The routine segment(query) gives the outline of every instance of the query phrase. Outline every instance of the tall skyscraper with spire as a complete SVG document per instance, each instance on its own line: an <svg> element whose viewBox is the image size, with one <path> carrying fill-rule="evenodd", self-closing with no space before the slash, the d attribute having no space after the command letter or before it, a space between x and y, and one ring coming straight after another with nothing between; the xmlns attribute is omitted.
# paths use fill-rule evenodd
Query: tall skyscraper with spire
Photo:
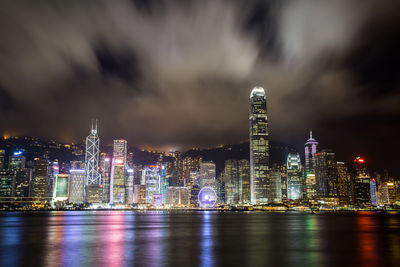
<svg viewBox="0 0 400 267"><path fill-rule="evenodd" d="M85 182L87 190L86 189L87 198L88 202L101 202L101 176L99 172L99 142L100 140L97 133L97 119L94 123L92 119L92 126L90 135L86 139L85 165Z"/></svg>
<svg viewBox="0 0 400 267"><path fill-rule="evenodd" d="M315 174L315 154L317 153L317 149L318 143L312 136L312 132L310 128L310 137L305 144L305 170L306 174L310 174L311 173Z"/></svg>
<svg viewBox="0 0 400 267"><path fill-rule="evenodd" d="M273 201L271 182L269 178L269 150L268 125L266 95L264 89L261 87L256 87L251 91L250 98L249 127L250 133L249 132L250 154L250 184L251 202L255 204L259 204L271 202Z"/></svg>

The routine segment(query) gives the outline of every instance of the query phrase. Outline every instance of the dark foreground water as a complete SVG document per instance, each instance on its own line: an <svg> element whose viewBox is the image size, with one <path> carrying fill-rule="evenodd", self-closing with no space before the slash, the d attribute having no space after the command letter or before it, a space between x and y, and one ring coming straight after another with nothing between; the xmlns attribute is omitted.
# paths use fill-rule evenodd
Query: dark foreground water
<svg viewBox="0 0 400 267"><path fill-rule="evenodd" d="M0 266L202 266L386 266L400 266L400 214L396 212L390 213L364 212L327 213L314 215L305 213L288 212L282 213L250 212L139 212L105 211L97 212L78 211L74 212L54 212L25 214L21 213L0 213Z"/></svg>

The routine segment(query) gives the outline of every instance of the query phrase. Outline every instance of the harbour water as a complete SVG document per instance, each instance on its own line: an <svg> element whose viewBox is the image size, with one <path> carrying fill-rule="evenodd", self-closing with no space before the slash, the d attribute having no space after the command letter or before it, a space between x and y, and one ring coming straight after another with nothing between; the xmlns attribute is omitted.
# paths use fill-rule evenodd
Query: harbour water
<svg viewBox="0 0 400 267"><path fill-rule="evenodd" d="M29 213L5 212L0 213L0 266L171 266L400 266L400 212L351 212L310 214L305 212L262 212L180 211L62 211Z"/></svg>

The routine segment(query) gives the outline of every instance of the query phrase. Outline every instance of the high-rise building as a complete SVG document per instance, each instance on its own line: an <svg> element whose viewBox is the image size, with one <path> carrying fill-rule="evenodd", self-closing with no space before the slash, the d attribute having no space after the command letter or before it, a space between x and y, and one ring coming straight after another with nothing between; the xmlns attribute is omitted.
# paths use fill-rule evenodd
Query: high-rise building
<svg viewBox="0 0 400 267"><path fill-rule="evenodd" d="M239 174L239 198L240 196L239 202L242 203L250 203L251 200L250 195L250 164L249 160L244 159L240 160L239 160L238 164Z"/></svg>
<svg viewBox="0 0 400 267"><path fill-rule="evenodd" d="M306 186L306 198L310 200L314 199L317 195L316 182L316 177L315 173L307 173L306 176L306 182L305 180Z"/></svg>
<svg viewBox="0 0 400 267"><path fill-rule="evenodd" d="M125 140L114 140L113 143L113 156L114 158L118 158L123 160L124 164L126 164L127 160L127 141Z"/></svg>
<svg viewBox="0 0 400 267"><path fill-rule="evenodd" d="M124 158L113 158L112 166L111 168L110 189L110 204L123 204L125 200L125 165L123 159Z"/></svg>
<svg viewBox="0 0 400 267"><path fill-rule="evenodd" d="M124 204L126 199L125 194L125 181L126 171L127 149L127 140L114 140L113 145L113 158L111 167L110 186L110 204Z"/></svg>
<svg viewBox="0 0 400 267"><path fill-rule="evenodd" d="M310 129L310 137L305 144L305 171L306 175L312 173L316 174L315 173L316 162L315 161L315 154L317 153L317 149L318 143L312 136L312 132Z"/></svg>
<svg viewBox="0 0 400 267"><path fill-rule="evenodd" d="M335 153L328 150L324 150L315 154L315 160L316 164L315 168L316 174L317 196L321 198L338 198L338 182L337 177L336 166Z"/></svg>
<svg viewBox="0 0 400 267"><path fill-rule="evenodd" d="M281 203L282 201L282 174L280 170L275 168L271 168L269 173L271 182L271 188L273 188L272 193L272 198L274 203Z"/></svg>
<svg viewBox="0 0 400 267"><path fill-rule="evenodd" d="M162 200L163 204L166 203L166 194L169 183L169 182L167 178L167 168L166 164L161 164L160 167L160 191L162 195Z"/></svg>
<svg viewBox="0 0 400 267"><path fill-rule="evenodd" d="M102 181L103 188L102 197L102 202L105 203L109 203L110 201L110 180L111 166L111 162L110 157L107 157L106 153L101 153L100 156L100 166Z"/></svg>
<svg viewBox="0 0 400 267"><path fill-rule="evenodd" d="M0 149L0 170L5 169L5 151L4 149Z"/></svg>
<svg viewBox="0 0 400 267"><path fill-rule="evenodd" d="M267 203L272 201L271 193L271 184L268 176L269 166L269 149L268 126L267 110L266 95L264 89L261 87L256 87L251 91L250 98L249 126L250 130L249 136L250 142L250 182L251 202L256 204L263 203Z"/></svg>
<svg viewBox="0 0 400 267"><path fill-rule="evenodd" d="M219 189L219 195L218 200L224 199L226 204L235 204L250 203L250 165L248 160L243 159L241 160L229 160L225 161L224 171L222 175L220 180L223 180L224 192L223 197Z"/></svg>
<svg viewBox="0 0 400 267"><path fill-rule="evenodd" d="M393 181L388 181L384 182L381 182L378 188L379 188L378 193L379 204L382 205L392 205L396 203L396 191L395 182Z"/></svg>
<svg viewBox="0 0 400 267"><path fill-rule="evenodd" d="M85 170L81 169L71 169L70 172L69 187L69 191L68 200L70 203L79 204L84 202L85 200Z"/></svg>
<svg viewBox="0 0 400 267"><path fill-rule="evenodd" d="M30 178L29 173L29 169L25 168L22 169L14 171L13 188L13 193L12 195L19 198L19 200L24 200L20 198L30 197L29 196L29 187L30 183L29 178Z"/></svg>
<svg viewBox="0 0 400 267"><path fill-rule="evenodd" d="M53 200L54 202L61 201L65 201L68 199L69 187L69 175L67 174L57 174L55 177L54 187L53 194Z"/></svg>
<svg viewBox="0 0 400 267"><path fill-rule="evenodd" d="M239 183L239 178L238 161L236 160L226 160L225 163L224 169L225 191L225 203L229 205L230 204L238 204L240 200Z"/></svg>
<svg viewBox="0 0 400 267"><path fill-rule="evenodd" d="M202 161L202 157L200 156L187 156L182 159L182 170L184 181L184 185L186 186L192 182L190 178L190 174L193 172L199 171L200 169L200 165Z"/></svg>
<svg viewBox="0 0 400 267"><path fill-rule="evenodd" d="M371 205L371 201L370 182L371 179L369 174L366 169L365 159L364 159L360 157L356 157L354 161L355 176L353 179L353 203L358 207L365 207Z"/></svg>
<svg viewBox="0 0 400 267"><path fill-rule="evenodd" d="M371 179L370 181L370 185L371 201L371 205L376 206L378 205L377 188L376 179Z"/></svg>
<svg viewBox="0 0 400 267"><path fill-rule="evenodd" d="M201 188L206 187L204 186L209 186L216 190L216 167L215 163L211 162L202 162L200 165L200 182Z"/></svg>
<svg viewBox="0 0 400 267"><path fill-rule="evenodd" d="M35 201L40 202L46 202L49 200L48 197L52 197L52 193L48 191L49 177L49 162L47 158L45 157L41 157L39 158L35 158L34 160L33 183L33 187L32 194L34 198Z"/></svg>
<svg viewBox="0 0 400 267"><path fill-rule="evenodd" d="M301 163L300 155L297 153L289 153L288 157L287 158L287 194L288 194L287 198L292 200L296 200L304 198L303 197L303 173Z"/></svg>
<svg viewBox="0 0 400 267"><path fill-rule="evenodd" d="M134 170L130 168L129 167L126 171L126 175L125 194L125 203L129 205L133 204L134 198Z"/></svg>
<svg viewBox="0 0 400 267"><path fill-rule="evenodd" d="M338 183L338 191L339 201L340 205L348 205L350 204L351 196L351 180L347 165L345 162L336 162L336 168Z"/></svg>
<svg viewBox="0 0 400 267"><path fill-rule="evenodd" d="M198 195L200 191L200 186L198 184L194 184L191 189L190 192L190 206L193 207L197 207L199 206Z"/></svg>
<svg viewBox="0 0 400 267"><path fill-rule="evenodd" d="M146 203L148 204L152 204L154 199L153 200L153 195L156 195L161 194L161 190L160 186L161 182L160 175L160 171L159 166L152 165L143 169L143 174L145 179L146 189Z"/></svg>
<svg viewBox="0 0 400 267"><path fill-rule="evenodd" d="M0 201L8 201L9 199L12 195L12 185L14 177L14 173L11 171L5 169L1 169L3 170L0 170Z"/></svg>
<svg viewBox="0 0 400 267"><path fill-rule="evenodd" d="M102 199L102 185L101 176L99 172L99 146L100 140L97 133L97 119L94 127L92 121L92 127L90 135L86 139L85 165L85 170L86 196L88 203L100 203Z"/></svg>
<svg viewBox="0 0 400 267"><path fill-rule="evenodd" d="M22 151L15 151L13 155L9 157L8 169L12 171L21 170L25 168L25 162L26 160L24 156L22 156Z"/></svg>
<svg viewBox="0 0 400 267"><path fill-rule="evenodd" d="M136 184L134 186L134 196L133 203L138 204L146 204L146 185Z"/></svg>

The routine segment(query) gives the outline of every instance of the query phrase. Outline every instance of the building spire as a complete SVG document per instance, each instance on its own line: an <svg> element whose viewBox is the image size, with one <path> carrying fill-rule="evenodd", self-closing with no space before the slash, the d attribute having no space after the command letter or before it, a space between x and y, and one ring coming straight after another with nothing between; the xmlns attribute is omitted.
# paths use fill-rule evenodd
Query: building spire
<svg viewBox="0 0 400 267"><path fill-rule="evenodd" d="M312 139L312 130L310 128L310 139Z"/></svg>

